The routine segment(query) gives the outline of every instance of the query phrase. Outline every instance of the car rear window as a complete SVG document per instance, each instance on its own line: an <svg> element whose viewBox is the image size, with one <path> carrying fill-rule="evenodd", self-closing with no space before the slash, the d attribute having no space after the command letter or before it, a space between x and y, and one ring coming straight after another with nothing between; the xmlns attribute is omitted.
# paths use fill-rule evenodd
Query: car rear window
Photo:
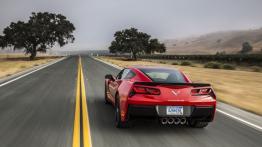
<svg viewBox="0 0 262 147"><path fill-rule="evenodd" d="M124 78L125 79L131 79L137 75L131 70L129 70L129 72L127 74Z"/></svg>
<svg viewBox="0 0 262 147"><path fill-rule="evenodd" d="M178 71L174 69L162 69L146 68L141 68L140 70L151 79L153 79L151 80L155 82L172 83L184 83L186 82L182 74Z"/></svg>

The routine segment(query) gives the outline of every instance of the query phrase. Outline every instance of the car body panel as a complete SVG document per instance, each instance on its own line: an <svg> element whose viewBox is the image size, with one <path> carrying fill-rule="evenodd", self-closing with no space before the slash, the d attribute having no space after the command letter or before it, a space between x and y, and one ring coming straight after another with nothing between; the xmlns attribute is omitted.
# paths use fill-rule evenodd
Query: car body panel
<svg viewBox="0 0 262 147"><path fill-rule="evenodd" d="M124 70L127 69L131 70L136 75L132 78L128 79L117 79L113 80L107 79L105 80L105 84L107 91L107 96L114 106L115 104L116 95L119 95L120 100L119 100L121 116L121 120L124 121L128 118L128 109L129 105L136 105L157 107L158 106L183 106L206 107L211 107L215 109L212 115L212 121L215 113L216 103L216 97L213 89L210 86L206 87L212 89L213 95L199 95L193 96L190 91L196 87L188 85L157 85L153 87L160 89L160 95L137 94L130 96L130 92L132 91L134 86L136 82L154 82L138 68L140 67L130 67L122 70L120 73ZM192 83L190 79L181 71L179 71L183 76L186 83ZM144 68L163 68L161 67L147 67L141 66ZM143 85L143 87L151 87L153 86L149 86ZM205 88L204 86L200 88Z"/></svg>

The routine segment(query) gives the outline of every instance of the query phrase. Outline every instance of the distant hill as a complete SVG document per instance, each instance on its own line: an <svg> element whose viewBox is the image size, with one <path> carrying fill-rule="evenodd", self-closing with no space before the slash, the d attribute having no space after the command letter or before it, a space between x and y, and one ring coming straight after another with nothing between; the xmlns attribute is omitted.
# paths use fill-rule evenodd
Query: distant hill
<svg viewBox="0 0 262 147"><path fill-rule="evenodd" d="M250 42L253 47L253 52L257 52L261 51L262 47L262 27L261 29L249 30L235 31L231 31L217 32L204 35L201 36L182 39L174 40L176 39L165 40L164 42L166 45L167 49L167 53L174 54L215 54L216 52L220 52L224 51L227 53L236 53L241 50L242 44L242 43L247 41Z"/></svg>

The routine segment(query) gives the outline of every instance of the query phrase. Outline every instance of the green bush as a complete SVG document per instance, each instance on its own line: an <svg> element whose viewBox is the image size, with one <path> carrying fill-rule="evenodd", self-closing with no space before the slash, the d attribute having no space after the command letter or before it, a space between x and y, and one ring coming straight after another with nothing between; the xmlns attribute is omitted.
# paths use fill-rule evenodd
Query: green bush
<svg viewBox="0 0 262 147"><path fill-rule="evenodd" d="M192 66L192 63L188 61L183 61L183 63L182 61L180 65L185 66Z"/></svg>
<svg viewBox="0 0 262 147"><path fill-rule="evenodd" d="M223 69L230 70L235 70L235 66L234 66L230 64L224 64L223 67Z"/></svg>
<svg viewBox="0 0 262 147"><path fill-rule="evenodd" d="M161 61L158 63L165 64L167 63L165 61Z"/></svg>
<svg viewBox="0 0 262 147"><path fill-rule="evenodd" d="M138 61L142 59L136 59L136 60L132 58L128 57L129 58L122 57L124 58L119 58L119 60L126 61Z"/></svg>
<svg viewBox="0 0 262 147"><path fill-rule="evenodd" d="M26 68L26 66L25 65L21 65L20 68Z"/></svg>
<svg viewBox="0 0 262 147"><path fill-rule="evenodd" d="M178 65L178 62L173 62L172 65Z"/></svg>
<svg viewBox="0 0 262 147"><path fill-rule="evenodd" d="M257 66L252 66L251 68L253 72L261 72L261 68Z"/></svg>
<svg viewBox="0 0 262 147"><path fill-rule="evenodd" d="M216 62L209 62L205 64L204 67L205 68L210 68L217 69L221 69L221 64Z"/></svg>

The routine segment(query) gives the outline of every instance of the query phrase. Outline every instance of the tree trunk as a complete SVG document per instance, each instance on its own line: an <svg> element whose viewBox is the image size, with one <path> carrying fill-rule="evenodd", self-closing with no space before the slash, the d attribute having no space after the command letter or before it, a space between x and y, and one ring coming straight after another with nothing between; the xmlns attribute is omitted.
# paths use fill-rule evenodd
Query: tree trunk
<svg viewBox="0 0 262 147"><path fill-rule="evenodd" d="M33 50L29 53L31 54L29 58L31 59L29 60L34 60L36 56L37 52L35 47L34 49L31 49Z"/></svg>
<svg viewBox="0 0 262 147"><path fill-rule="evenodd" d="M137 60L136 52L133 52L133 59L136 60Z"/></svg>
<svg viewBox="0 0 262 147"><path fill-rule="evenodd" d="M131 49L130 58L133 59L133 51Z"/></svg>

